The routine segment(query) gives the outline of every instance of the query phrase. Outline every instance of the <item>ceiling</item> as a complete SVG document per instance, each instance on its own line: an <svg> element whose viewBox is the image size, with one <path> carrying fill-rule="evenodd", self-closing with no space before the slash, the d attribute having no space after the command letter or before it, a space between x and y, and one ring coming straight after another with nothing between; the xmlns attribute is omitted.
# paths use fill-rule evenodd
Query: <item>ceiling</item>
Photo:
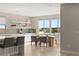
<svg viewBox="0 0 79 59"><path fill-rule="evenodd" d="M60 4L52 3L0 3L0 12L11 13L12 14L16 14L20 15L34 17L32 16L37 16L48 15L59 14L60 12Z"/></svg>

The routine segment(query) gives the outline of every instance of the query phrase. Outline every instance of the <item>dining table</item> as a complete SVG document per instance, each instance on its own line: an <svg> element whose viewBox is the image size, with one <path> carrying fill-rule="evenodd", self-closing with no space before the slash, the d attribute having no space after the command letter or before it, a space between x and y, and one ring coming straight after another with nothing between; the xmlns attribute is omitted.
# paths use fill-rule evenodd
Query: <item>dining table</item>
<svg viewBox="0 0 79 59"><path fill-rule="evenodd" d="M55 36L51 35L53 36L47 35L49 36L43 35L39 35L41 36L33 36L36 37L36 38L34 42L35 42L35 47L36 45L37 47L38 41L40 46L42 41L44 42L44 40L46 44L49 44L46 46L52 47L56 47L57 43L57 39L56 41ZM32 38L31 39L32 41Z"/></svg>

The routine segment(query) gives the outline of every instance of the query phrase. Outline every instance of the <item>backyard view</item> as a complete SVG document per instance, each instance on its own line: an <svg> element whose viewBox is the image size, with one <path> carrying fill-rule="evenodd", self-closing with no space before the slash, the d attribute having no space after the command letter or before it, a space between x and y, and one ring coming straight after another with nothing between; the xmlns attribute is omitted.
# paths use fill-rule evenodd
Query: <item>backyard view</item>
<svg viewBox="0 0 79 59"><path fill-rule="evenodd" d="M52 19L50 20L39 20L38 23L39 32L43 32L45 34L46 33L50 34L51 33L56 33L60 32L60 20L58 19Z"/></svg>

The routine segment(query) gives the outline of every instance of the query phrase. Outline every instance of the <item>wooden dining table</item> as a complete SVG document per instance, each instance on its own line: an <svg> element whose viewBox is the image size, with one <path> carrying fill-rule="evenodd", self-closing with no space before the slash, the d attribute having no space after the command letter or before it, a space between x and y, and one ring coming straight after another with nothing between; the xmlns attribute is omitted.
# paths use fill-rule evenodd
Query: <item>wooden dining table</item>
<svg viewBox="0 0 79 59"><path fill-rule="evenodd" d="M56 41L55 36L49 36L48 38L49 46L52 47L56 47L57 43L57 39Z"/></svg>

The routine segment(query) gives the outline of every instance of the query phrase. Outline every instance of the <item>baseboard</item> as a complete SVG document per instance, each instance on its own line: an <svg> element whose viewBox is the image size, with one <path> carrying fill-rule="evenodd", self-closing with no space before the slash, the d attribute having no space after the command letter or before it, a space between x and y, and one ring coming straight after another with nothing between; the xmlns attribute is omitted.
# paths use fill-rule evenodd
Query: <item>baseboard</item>
<svg viewBox="0 0 79 59"><path fill-rule="evenodd" d="M64 55L71 56L79 56L79 52L72 51L62 50L61 51L61 55L66 54Z"/></svg>

